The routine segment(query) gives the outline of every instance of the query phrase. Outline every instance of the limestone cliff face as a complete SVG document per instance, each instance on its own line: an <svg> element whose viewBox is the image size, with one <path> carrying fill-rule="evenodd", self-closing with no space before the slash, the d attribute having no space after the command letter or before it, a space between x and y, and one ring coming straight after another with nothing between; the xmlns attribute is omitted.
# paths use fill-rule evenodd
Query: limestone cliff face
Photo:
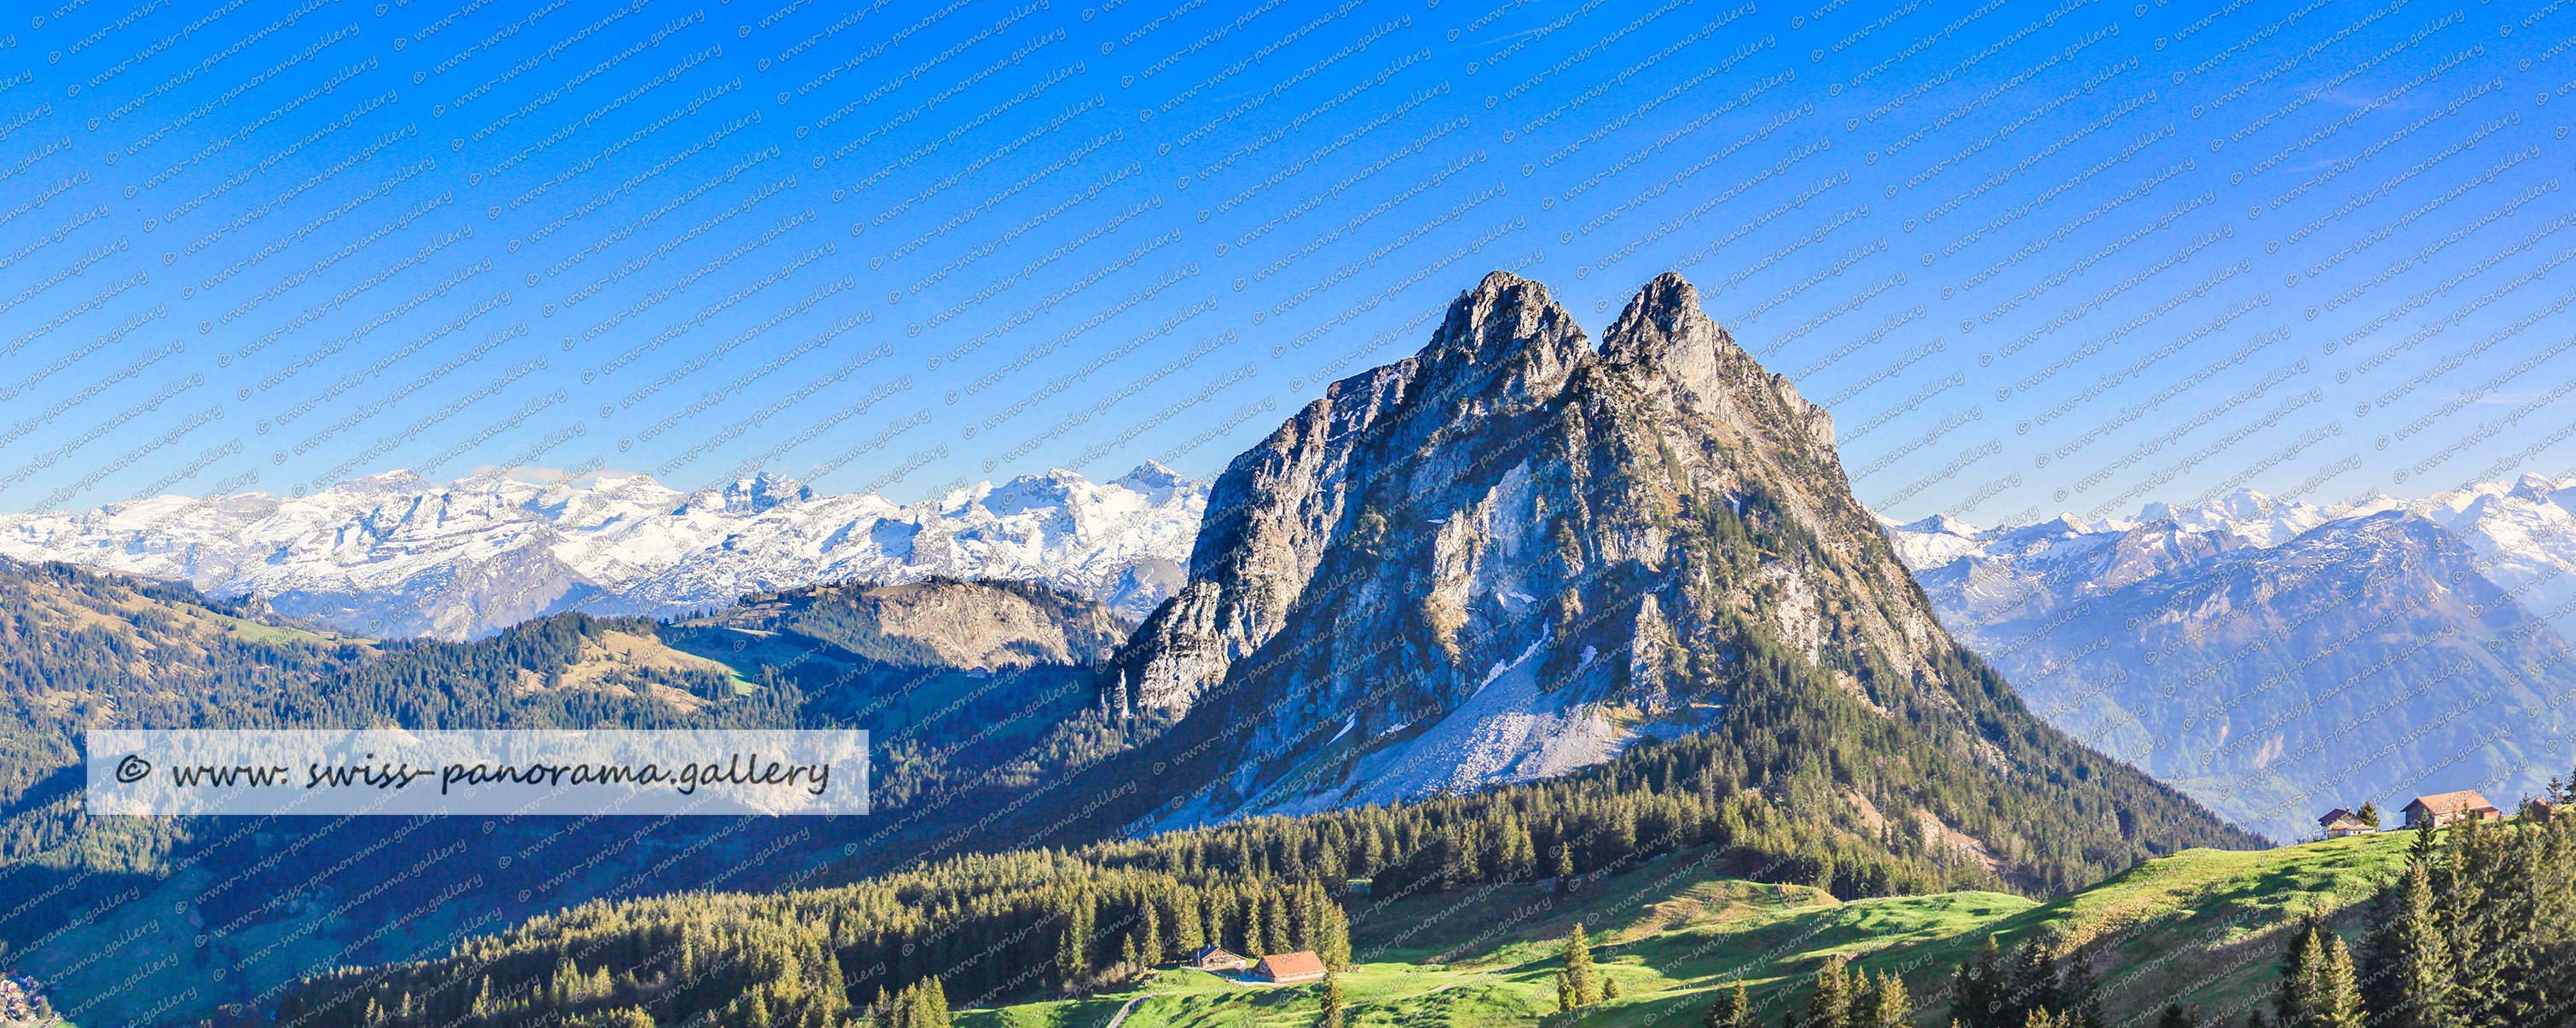
<svg viewBox="0 0 2576 1028"><path fill-rule="evenodd" d="M1119 655L1104 701L1121 709L1185 716L1171 743L1214 758L1224 775L1172 813L1175 818L1377 799L1555 774L1607 758L1638 737L1696 726L1726 710L1725 663L1750 631L1832 673L1840 688L1875 704L1905 693L1915 706L1958 708L1935 672L1934 650L1954 648L1873 518L1852 498L1833 448L1832 418L1754 360L1700 310L1694 288L1669 273L1643 288L1596 346L1539 284L1497 272L1455 302L1429 344L1417 356L1340 381L1232 464L1214 486L1185 587L1146 621Z"/></svg>
<svg viewBox="0 0 2576 1028"><path fill-rule="evenodd" d="M1137 706L1180 712L1242 660L1275 637L1304 600L1342 594L1360 582L1314 582L1315 573L1335 548L1361 534L1363 553L1439 518L1439 502L1388 504L1387 498L1427 485L1451 494L1492 484L1491 460L1461 469L1454 460L1406 460L1446 440L1524 434L1530 421L1549 411L1569 374L1592 358L1581 332L1538 284L1498 273L1456 303L1430 346L1419 355L1336 383L1269 437L1235 459L1213 488L1191 562L1189 585L1147 621L1130 650L1139 657L1128 681ZM1396 526L1390 515L1414 520Z"/></svg>

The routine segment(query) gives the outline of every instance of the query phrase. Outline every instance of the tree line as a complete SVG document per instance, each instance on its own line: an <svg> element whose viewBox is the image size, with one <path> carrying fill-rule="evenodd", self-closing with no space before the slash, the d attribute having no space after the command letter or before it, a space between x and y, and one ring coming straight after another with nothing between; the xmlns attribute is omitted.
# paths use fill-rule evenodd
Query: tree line
<svg viewBox="0 0 2576 1028"><path fill-rule="evenodd" d="M2416 829L2404 871L2368 908L2360 938L2351 945L2319 920L2301 924L2284 952L2272 1022L2254 1010L2247 1023L2289 1028L2549 1028L2576 1024L2576 819L2565 806L2576 794L2564 780L2552 781L2545 801L2525 804L2520 815L2502 822L2465 821L2446 829Z"/></svg>

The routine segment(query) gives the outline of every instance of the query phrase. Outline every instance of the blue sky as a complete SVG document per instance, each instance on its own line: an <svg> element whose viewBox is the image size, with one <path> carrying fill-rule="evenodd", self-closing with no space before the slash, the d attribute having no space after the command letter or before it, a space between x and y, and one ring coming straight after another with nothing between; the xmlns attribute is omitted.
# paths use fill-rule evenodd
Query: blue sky
<svg viewBox="0 0 2576 1028"><path fill-rule="evenodd" d="M1596 336L1642 281L1678 269L1738 341L1835 413L1859 497L1899 518L1953 509L1980 523L2193 502L2239 486L2329 503L2377 489L2415 496L2482 478L2576 473L2572 296L2567 111L2576 98L2576 18L2562 4L1904 3L1124 2L822 4L818 2L73 2L0 30L0 510L83 509L152 493L288 492L400 467L447 479L496 465L643 470L685 489L760 469L910 502L945 486L1069 467L1106 480L1149 458L1206 477L1334 380L1418 350L1448 300L1497 267L1545 282Z"/></svg>

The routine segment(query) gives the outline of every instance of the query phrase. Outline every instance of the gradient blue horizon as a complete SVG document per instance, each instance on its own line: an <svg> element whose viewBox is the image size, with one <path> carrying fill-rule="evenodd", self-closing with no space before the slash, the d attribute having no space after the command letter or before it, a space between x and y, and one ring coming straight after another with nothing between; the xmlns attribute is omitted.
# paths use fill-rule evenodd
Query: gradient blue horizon
<svg viewBox="0 0 2576 1028"><path fill-rule="evenodd" d="M90 3L21 17L0 49L0 510L85 509L153 493L296 492L402 467L445 481L493 465L641 470L678 489L714 486L758 469L909 502L947 486L1067 467L1106 481L1151 458L1206 478L1337 379L1417 351L1451 298L1497 267L1546 283L1596 339L1643 281L1678 270L1743 346L1835 413L1858 496L1899 519L1955 510L1977 524L2195 502L2241 487L2326 503L2380 490L2414 496L2484 478L2576 474L2569 305L2565 119L2576 15L2544 5L1987 2L1560 4L1362 0L1331 5L704 2Z"/></svg>

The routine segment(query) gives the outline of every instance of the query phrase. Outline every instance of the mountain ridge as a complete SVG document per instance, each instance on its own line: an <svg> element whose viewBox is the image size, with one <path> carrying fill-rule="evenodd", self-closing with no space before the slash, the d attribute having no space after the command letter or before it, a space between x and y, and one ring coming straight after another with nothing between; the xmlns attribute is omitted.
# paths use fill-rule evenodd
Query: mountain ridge
<svg viewBox="0 0 2576 1028"><path fill-rule="evenodd" d="M1737 786L1845 805L1944 848L1964 834L2026 881L2072 882L2071 864L2109 870L2186 837L2206 845L2243 844L2187 800L2039 725L2004 683L1952 640L1839 469L1829 414L1758 364L1699 310L1696 290L1672 274L1646 285L1596 348L1539 284L1499 272L1460 296L1420 354L1342 380L1233 462L1211 488L1211 515L1191 558L1192 580L1142 625L1102 680L1108 708L1181 719L1136 759L1194 786L1148 809L1129 808L1134 826L1170 828L1255 814L1288 814L1526 781L1600 763L1650 739L1713 733L1735 748ZM2015 790L2024 772L2060 782L2088 824L2012 829L1941 790ZM1845 753L1844 730L1909 754L1907 767ZM1875 760L1878 770L1843 769L1846 759Z"/></svg>
<svg viewBox="0 0 2576 1028"><path fill-rule="evenodd" d="M185 582L216 598L258 596L285 615L377 637L426 635L453 640L483 636L528 619L565 611L669 618L729 603L738 594L859 578L904 582L933 577L1030 579L1084 594L1139 619L1169 592L1207 499L1204 487L1150 461L1118 479L1098 484L1063 469L959 489L907 506L874 494L823 496L796 480L765 473L685 494L640 473L607 472L538 483L489 474L438 484L403 470L349 480L305 498L242 494L208 500L161 496L83 512L0 515L0 554Z"/></svg>
<svg viewBox="0 0 2576 1028"><path fill-rule="evenodd" d="M2312 836L2316 812L2371 801L2392 809L2413 795L2464 788L2487 789L2501 801L2538 793L2554 773L2569 725L2559 709L2571 677L2562 601L2561 557L2543 529L2570 524L2555 481L2532 476L2406 502L2383 497L2335 508L2283 503L2246 491L2194 509L2151 504L2137 518L2088 522L2071 518L1986 530L1947 519L1887 527L1951 630L2006 672L2053 724L2088 737L2246 824L2282 840Z"/></svg>

